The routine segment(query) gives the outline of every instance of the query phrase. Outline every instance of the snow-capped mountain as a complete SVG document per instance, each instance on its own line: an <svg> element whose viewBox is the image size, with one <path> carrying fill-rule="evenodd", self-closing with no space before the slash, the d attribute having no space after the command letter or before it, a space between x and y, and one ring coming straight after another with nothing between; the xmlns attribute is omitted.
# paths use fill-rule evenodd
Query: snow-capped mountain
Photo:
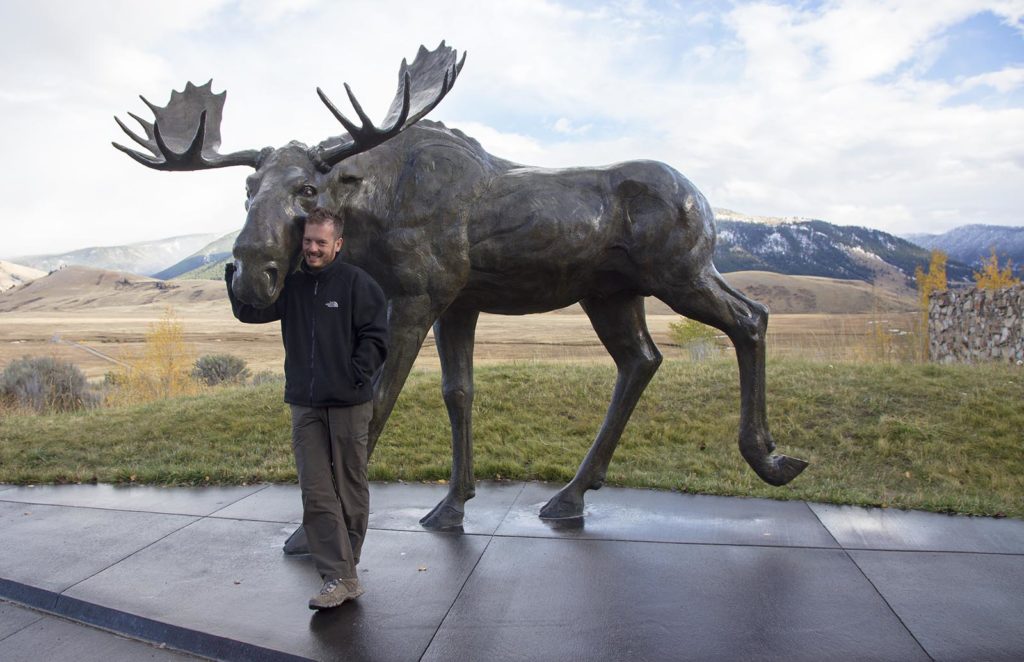
<svg viewBox="0 0 1024 662"><path fill-rule="evenodd" d="M882 275L912 278L917 266L926 268L930 259L929 250L883 231L855 226L838 226L820 220L761 217L756 221L727 220L741 216L734 213L720 215L716 209L716 220L718 235L714 261L720 272L759 270L795 275L819 276L873 282ZM952 259L947 266L947 277L952 281L967 281L971 275L970 268Z"/></svg>
<svg viewBox="0 0 1024 662"><path fill-rule="evenodd" d="M879 230L854 226L838 226L821 220L796 217L755 216L724 209L716 209L717 243L714 261L720 272L759 270L791 275L805 275L876 282L880 280L909 285L917 266L927 267L932 246L939 248L951 255L946 274L952 282L970 280L972 271L966 263L987 255L990 245L996 245L1002 259L1008 254L1018 267L1024 266L1024 229L987 226L966 226L941 235L916 235L904 239ZM225 235L198 234L115 247L89 248L63 254L14 258L14 262L46 271L72 264L134 273L168 279L187 274L187 278L221 278L224 273L220 263L228 259L239 230ZM960 238L960 243L951 243L951 238Z"/></svg>
<svg viewBox="0 0 1024 662"><path fill-rule="evenodd" d="M218 238L187 257L155 274L154 277L167 280L195 270L207 265L219 262L230 256L233 248L234 242L241 231L238 230Z"/></svg>
<svg viewBox="0 0 1024 662"><path fill-rule="evenodd" d="M180 236L119 246L101 247L91 247L60 254L27 256L11 258L12 262L49 272L64 266L76 265L146 275L152 275L179 261L218 237L218 234L205 234L205 233Z"/></svg>
<svg viewBox="0 0 1024 662"><path fill-rule="evenodd" d="M1002 266L1008 258L1012 260L1016 273L1024 273L1024 227L1016 227L973 224L958 227L941 234L918 234L906 235L907 239L925 248L942 250L952 258L978 269L983 258L989 258L994 247Z"/></svg>

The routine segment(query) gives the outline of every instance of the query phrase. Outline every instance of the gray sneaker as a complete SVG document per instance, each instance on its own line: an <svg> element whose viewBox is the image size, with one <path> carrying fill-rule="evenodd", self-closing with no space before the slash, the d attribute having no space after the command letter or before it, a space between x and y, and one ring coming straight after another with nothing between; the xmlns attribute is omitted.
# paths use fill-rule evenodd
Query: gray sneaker
<svg viewBox="0 0 1024 662"><path fill-rule="evenodd" d="M363 594L364 590L356 577L349 579L334 579L325 581L319 593L311 598L308 604L309 608L316 610L337 607L346 601L357 598Z"/></svg>

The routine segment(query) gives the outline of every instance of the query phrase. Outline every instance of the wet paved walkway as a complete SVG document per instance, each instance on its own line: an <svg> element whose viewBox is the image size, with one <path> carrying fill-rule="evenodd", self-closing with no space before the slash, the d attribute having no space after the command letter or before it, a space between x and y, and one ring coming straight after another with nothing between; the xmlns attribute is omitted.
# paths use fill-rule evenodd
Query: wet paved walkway
<svg viewBox="0 0 1024 662"><path fill-rule="evenodd" d="M468 507L464 533L435 533L422 530L417 521L445 494L445 485L372 484L370 526L359 572L367 594L334 610L314 614L305 605L321 582L307 557L284 557L280 547L302 516L298 487L274 485L218 488L113 487L101 485L23 487L0 485L0 659L184 659L170 649L216 659L473 660L1002 660L1024 660L1024 521L608 488L589 493L585 521L551 526L536 516L556 485L482 482ZM161 648L115 636L112 632L165 646Z"/></svg>

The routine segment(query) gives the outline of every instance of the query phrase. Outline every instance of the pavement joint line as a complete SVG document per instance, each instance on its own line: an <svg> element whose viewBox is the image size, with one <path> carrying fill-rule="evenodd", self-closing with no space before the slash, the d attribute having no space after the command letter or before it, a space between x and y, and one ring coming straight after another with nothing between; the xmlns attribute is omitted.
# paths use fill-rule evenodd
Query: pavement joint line
<svg viewBox="0 0 1024 662"><path fill-rule="evenodd" d="M804 502L815 518L839 546L843 554L847 559L857 570L860 574L868 583L882 602L899 623L927 657L930 661L935 659L923 645L916 635L904 621L870 578L852 556L849 549L843 546L832 531L821 519L817 512L806 502ZM863 551L875 551L873 550L860 550Z"/></svg>
<svg viewBox="0 0 1024 662"><path fill-rule="evenodd" d="M844 547L836 537L834 533L825 523L814 509L808 501L801 500L805 508L819 525L840 548Z"/></svg>
<svg viewBox="0 0 1024 662"><path fill-rule="evenodd" d="M121 508L116 508L100 506L78 505L61 504L26 501L18 501L0 498L0 503L4 503L17 504L27 506L42 506L60 508L69 508L95 510L111 512L129 512L143 514L157 515L178 516L200 518L204 518L209 516L194 513L174 512Z"/></svg>
<svg viewBox="0 0 1024 662"><path fill-rule="evenodd" d="M1 642L14 635L41 621L45 616L37 609L6 599L1 599L0 603L6 603L13 606L31 611L37 615L37 618L24 625L20 628L4 636L0 637L0 642Z"/></svg>
<svg viewBox="0 0 1024 662"><path fill-rule="evenodd" d="M265 490L270 487L270 483L266 483L261 487L217 509L203 516L204 517L212 517L217 513Z"/></svg>
<svg viewBox="0 0 1024 662"><path fill-rule="evenodd" d="M0 578L0 597L17 605L83 625L98 628L122 636L156 645L164 644L170 649L196 656L219 660L259 661L302 661L306 658L242 641L136 615L128 612L67 596L55 592L24 585L36 591L49 594L55 598L52 606L48 607L19 600L4 591L4 582L15 584L20 583Z"/></svg>
<svg viewBox="0 0 1024 662"><path fill-rule="evenodd" d="M518 494L511 500L505 513L500 519L498 524L493 531L488 537L488 541L470 570L444 615L438 623L437 627L420 655L419 660L423 658L432 645L437 635L464 591L466 586L471 579L494 539L495 535L501 524L506 519L526 487L526 482L524 482Z"/></svg>
<svg viewBox="0 0 1024 662"><path fill-rule="evenodd" d="M1024 551L1018 552L998 552L994 551L960 550L926 549L900 549L857 547L841 547L845 551L876 553L900 553L923 554L940 554L963 555L992 556L998 556L1015 557L1024 556Z"/></svg>
<svg viewBox="0 0 1024 662"><path fill-rule="evenodd" d="M71 618L61 613L45 610L25 604L0 598L0 602L5 602L36 614L37 618L10 635L16 634L47 618L53 618L82 627L93 629L160 649L160 643L127 635L121 631ZM165 646L161 649L185 654L191 657L196 657L191 651ZM8 637L0 637L1 642Z"/></svg>
<svg viewBox="0 0 1024 662"><path fill-rule="evenodd" d="M415 534L438 535L452 535L482 537L493 537L493 534L484 532L468 532L452 530L406 529L402 528L380 527L369 527L369 530Z"/></svg>
<svg viewBox="0 0 1024 662"><path fill-rule="evenodd" d="M302 524L301 519L295 520L269 519L262 519L254 517L241 517L221 515L213 514L203 516L204 519L215 519L229 521L236 521L281 524L292 524L297 526Z"/></svg>
<svg viewBox="0 0 1024 662"><path fill-rule="evenodd" d="M546 540L561 542L604 542L627 543L639 543L665 545L724 547L747 547L771 549L800 549L830 551L846 551L840 546L834 547L817 545L775 544L763 544L736 542L651 540L640 538L573 537L548 536L533 534L521 534L505 533L503 534L494 534L494 537Z"/></svg>
<svg viewBox="0 0 1024 662"><path fill-rule="evenodd" d="M61 590L58 595L58 602L63 598L67 598L64 594L68 591L119 564L139 553L175 534L205 519L200 516L189 516L195 518L191 521L129 553L101 569Z"/></svg>
<svg viewBox="0 0 1024 662"><path fill-rule="evenodd" d="M889 610L903 628L929 659L934 661L935 659L925 647L901 616L885 597L880 590L863 569L856 561L849 552L849 550L844 549L843 553L861 575L868 583L882 602Z"/></svg>

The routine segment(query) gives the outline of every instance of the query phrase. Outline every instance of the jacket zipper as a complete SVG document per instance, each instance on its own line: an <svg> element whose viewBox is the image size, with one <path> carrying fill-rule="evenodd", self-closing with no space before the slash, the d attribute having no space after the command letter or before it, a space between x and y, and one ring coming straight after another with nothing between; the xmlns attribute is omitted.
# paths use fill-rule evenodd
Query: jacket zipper
<svg viewBox="0 0 1024 662"><path fill-rule="evenodd" d="M318 279L314 279L313 303L311 317L311 335L310 358L310 389L309 394L310 406L313 406L314 398L315 364L315 340L316 298L318 290Z"/></svg>

